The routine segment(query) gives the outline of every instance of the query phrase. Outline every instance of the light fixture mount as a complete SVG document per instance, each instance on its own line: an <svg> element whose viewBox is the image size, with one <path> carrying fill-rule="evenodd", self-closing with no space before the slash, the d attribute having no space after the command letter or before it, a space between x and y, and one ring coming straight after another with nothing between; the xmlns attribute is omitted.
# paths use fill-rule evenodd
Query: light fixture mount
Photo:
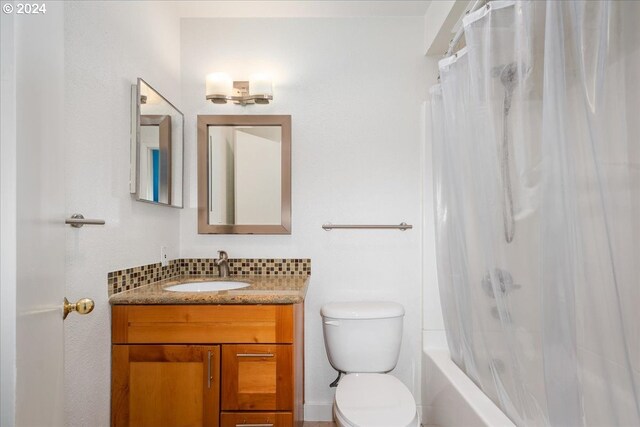
<svg viewBox="0 0 640 427"><path fill-rule="evenodd" d="M273 95L270 93L263 93L251 94L250 87L250 81L233 81L233 86L232 95L218 94L207 94L205 98L216 104L225 104L229 101L232 101L236 104L244 106L252 104L268 104L273 99Z"/></svg>

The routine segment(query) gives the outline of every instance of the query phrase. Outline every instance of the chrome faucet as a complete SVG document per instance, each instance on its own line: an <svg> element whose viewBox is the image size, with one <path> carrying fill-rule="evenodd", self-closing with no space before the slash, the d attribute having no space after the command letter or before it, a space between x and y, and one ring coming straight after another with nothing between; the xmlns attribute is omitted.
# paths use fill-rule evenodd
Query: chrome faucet
<svg viewBox="0 0 640 427"><path fill-rule="evenodd" d="M228 256L227 252L222 250L218 250L219 258L214 261L214 265L218 267L219 277L225 278L229 277L229 265Z"/></svg>

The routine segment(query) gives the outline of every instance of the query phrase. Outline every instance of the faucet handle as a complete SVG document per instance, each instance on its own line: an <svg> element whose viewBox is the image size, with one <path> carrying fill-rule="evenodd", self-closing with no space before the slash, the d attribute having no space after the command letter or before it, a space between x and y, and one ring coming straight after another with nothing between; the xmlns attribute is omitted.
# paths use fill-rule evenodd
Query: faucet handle
<svg viewBox="0 0 640 427"><path fill-rule="evenodd" d="M218 250L219 258L221 260L226 260L228 259L228 255L226 251L222 250Z"/></svg>

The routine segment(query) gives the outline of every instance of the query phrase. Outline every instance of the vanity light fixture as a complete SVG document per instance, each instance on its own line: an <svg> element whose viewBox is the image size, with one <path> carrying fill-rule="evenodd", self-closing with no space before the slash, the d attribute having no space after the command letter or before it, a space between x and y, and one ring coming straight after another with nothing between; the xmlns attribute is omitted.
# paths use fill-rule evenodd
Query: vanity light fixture
<svg viewBox="0 0 640 427"><path fill-rule="evenodd" d="M233 81L230 76L225 73L216 72L206 76L206 99L216 104L225 104L230 101L243 106L250 104L268 104L273 99L272 88L272 83L269 77L263 74L256 74L251 76L249 81Z"/></svg>

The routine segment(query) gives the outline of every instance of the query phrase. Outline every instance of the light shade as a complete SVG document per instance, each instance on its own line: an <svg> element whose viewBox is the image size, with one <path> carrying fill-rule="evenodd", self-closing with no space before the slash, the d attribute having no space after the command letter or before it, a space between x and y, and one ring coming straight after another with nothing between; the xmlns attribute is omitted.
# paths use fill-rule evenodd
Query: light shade
<svg viewBox="0 0 640 427"><path fill-rule="evenodd" d="M269 76L265 74L255 74L250 76L249 89L249 96L260 95L273 95L272 82Z"/></svg>
<svg viewBox="0 0 640 427"><path fill-rule="evenodd" d="M216 72L207 75L206 80L206 96L220 95L223 96L231 96L233 89L233 82L231 78L228 74L220 72Z"/></svg>

